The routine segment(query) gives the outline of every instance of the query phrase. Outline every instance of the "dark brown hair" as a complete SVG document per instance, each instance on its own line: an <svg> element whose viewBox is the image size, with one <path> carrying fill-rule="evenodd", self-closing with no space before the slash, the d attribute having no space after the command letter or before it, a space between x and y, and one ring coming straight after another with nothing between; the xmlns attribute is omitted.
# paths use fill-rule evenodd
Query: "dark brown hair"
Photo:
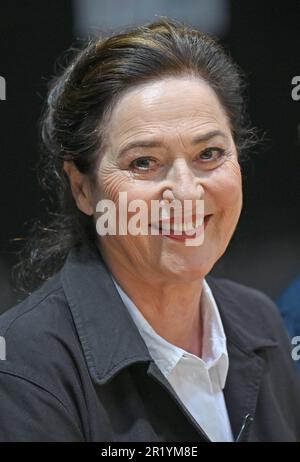
<svg viewBox="0 0 300 462"><path fill-rule="evenodd" d="M81 50L76 51L71 61L61 74L51 81L47 103L41 121L41 159L39 165L39 181L51 199L51 207L48 211L49 221L46 226L36 225L19 256L20 262L15 268L18 284L26 290L31 290L56 272L62 265L70 249L85 242L93 242L96 238L93 218L84 214L78 209L72 196L69 180L63 169L63 160L73 160L79 171L91 175L102 145L106 114L110 113L117 99L128 89L138 84L168 76L193 75L205 80L216 93L230 121L233 136L240 158L253 141L253 131L249 129L245 113L242 93L243 87L240 71L222 47L210 37L184 24L164 20L142 26L104 38L94 37Z"/></svg>

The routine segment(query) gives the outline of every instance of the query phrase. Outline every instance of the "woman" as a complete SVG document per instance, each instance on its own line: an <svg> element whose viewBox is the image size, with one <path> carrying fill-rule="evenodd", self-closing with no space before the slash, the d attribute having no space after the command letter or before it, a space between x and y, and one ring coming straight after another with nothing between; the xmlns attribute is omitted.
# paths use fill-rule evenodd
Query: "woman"
<svg viewBox="0 0 300 462"><path fill-rule="evenodd" d="M43 283L24 301L1 317L1 334L6 340L7 360L0 363L1 399L0 438L5 441L294 441L300 439L300 411L299 382L289 351L290 347L275 306L265 294L230 281L213 279L208 274L226 249L238 222L242 206L241 156L252 136L245 122L239 72L222 48L210 38L183 25L164 21L137 28L109 38L94 40L76 56L66 70L52 85L42 126L42 139L45 148L42 181L57 198L56 210L51 223L33 242L22 270L24 281ZM149 222L137 233L124 228L134 217L136 199ZM116 223L105 230L101 218L108 204L116 204L116 213L110 208L107 219L116 218ZM187 214L179 214L174 204L185 204L186 200L191 206ZM152 204L160 205L158 220L152 217ZM129 204L124 218L123 195Z"/></svg>

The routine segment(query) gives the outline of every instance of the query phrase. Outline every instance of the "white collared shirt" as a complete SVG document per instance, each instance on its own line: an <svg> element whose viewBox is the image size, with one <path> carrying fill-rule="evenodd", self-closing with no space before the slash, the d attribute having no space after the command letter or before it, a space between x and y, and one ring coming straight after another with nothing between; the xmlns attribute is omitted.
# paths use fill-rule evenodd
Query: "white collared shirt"
<svg viewBox="0 0 300 462"><path fill-rule="evenodd" d="M208 436L213 441L234 441L223 394L223 389L225 385L229 364L225 335L222 323L216 303L210 288L204 279L201 297L201 305L203 325L203 349L201 358L172 344L156 333L137 307L120 286L113 277L116 287L124 304L127 308L147 346L150 354L175 391L181 401Z"/></svg>

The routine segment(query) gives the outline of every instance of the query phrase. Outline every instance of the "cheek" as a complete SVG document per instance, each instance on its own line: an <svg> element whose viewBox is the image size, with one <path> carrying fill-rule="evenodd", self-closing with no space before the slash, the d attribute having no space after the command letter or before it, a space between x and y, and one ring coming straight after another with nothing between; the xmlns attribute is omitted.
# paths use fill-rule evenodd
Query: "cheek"
<svg viewBox="0 0 300 462"><path fill-rule="evenodd" d="M123 172L116 168L106 167L108 168L103 168L99 169L97 176L98 194L101 198L109 199L117 203L118 201L119 193L126 190L126 186L129 180Z"/></svg>
<svg viewBox="0 0 300 462"><path fill-rule="evenodd" d="M214 185L214 196L216 204L217 209L223 213L221 214L228 215L239 216L241 211L242 203L242 180L240 168L239 164L236 162L228 162L226 166L216 175Z"/></svg>
<svg viewBox="0 0 300 462"><path fill-rule="evenodd" d="M124 203L124 195L122 198L122 204L127 205L134 200L142 200L147 206L148 214L151 208L151 200L155 199L159 199L158 189L159 189L157 184L152 182L142 181L137 180L127 172L116 167L108 166L100 168L97 175L97 186L94 200L95 204L102 199L109 199L114 202L117 207L117 214L118 212L118 206L121 192L127 194L127 203ZM135 212L128 212L128 218Z"/></svg>

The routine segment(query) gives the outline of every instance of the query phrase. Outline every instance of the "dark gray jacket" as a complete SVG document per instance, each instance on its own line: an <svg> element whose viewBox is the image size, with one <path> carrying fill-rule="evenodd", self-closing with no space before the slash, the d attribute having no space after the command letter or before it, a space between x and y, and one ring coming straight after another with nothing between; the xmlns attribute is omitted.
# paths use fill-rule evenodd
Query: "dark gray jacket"
<svg viewBox="0 0 300 462"><path fill-rule="evenodd" d="M0 317L0 334L6 338L7 359L0 361L0 441L95 441L194 442L207 440L205 434L183 405L152 359L144 342L118 294L108 271L96 247L83 246L80 250L71 251L62 269L23 302L11 309ZM206 277L219 308L227 338L230 364L228 377L224 393L234 436L238 435L247 414L254 419L252 425L243 431L242 439L250 441L300 441L300 383L290 353L290 345L276 307L270 299L260 292L230 281Z"/></svg>

